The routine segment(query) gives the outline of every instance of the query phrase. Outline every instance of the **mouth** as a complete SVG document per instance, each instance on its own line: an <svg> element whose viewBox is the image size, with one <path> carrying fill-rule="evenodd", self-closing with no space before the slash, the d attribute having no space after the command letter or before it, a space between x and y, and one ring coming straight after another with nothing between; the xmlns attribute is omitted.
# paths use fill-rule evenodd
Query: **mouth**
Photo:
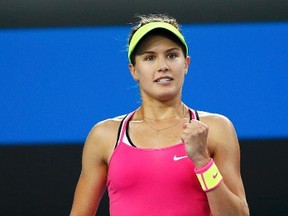
<svg viewBox="0 0 288 216"><path fill-rule="evenodd" d="M171 82L173 79L169 77L161 77L163 78L156 79L155 82L160 83L164 83Z"/></svg>

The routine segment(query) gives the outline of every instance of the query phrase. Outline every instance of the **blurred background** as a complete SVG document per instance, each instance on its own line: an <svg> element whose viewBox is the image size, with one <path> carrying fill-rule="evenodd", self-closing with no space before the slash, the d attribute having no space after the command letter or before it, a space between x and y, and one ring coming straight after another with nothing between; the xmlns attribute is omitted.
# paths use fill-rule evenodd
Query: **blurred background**
<svg viewBox="0 0 288 216"><path fill-rule="evenodd" d="M19 215L68 215L71 208L75 187L81 170L81 157L83 145L91 127L101 120L130 112L138 107L140 103L139 91L128 70L127 49L127 39L131 26L135 21L135 14L164 13L173 16L181 23L182 31L187 41L192 62L186 77L183 93L183 101L192 108L223 114L233 122L239 138L241 150L241 169L251 215L287 215L288 211L286 194L288 190L285 178L288 173L286 166L285 157L288 152L288 118L287 114L288 102L288 4L286 0L238 1L224 0L214 1L208 0L150 1L90 1L71 0L53 1L12 0L14 1L0 1L0 180L1 187L0 198L0 215L10 216ZM97 215L108 215L108 197L105 193Z"/></svg>

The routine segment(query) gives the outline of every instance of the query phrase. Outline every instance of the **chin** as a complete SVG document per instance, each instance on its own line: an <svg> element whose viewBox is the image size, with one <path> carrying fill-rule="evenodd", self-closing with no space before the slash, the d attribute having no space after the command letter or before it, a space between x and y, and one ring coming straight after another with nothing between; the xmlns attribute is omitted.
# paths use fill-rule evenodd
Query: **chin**
<svg viewBox="0 0 288 216"><path fill-rule="evenodd" d="M163 101L168 101L173 99L177 96L174 92L174 94L170 93L165 93L157 96L158 100Z"/></svg>

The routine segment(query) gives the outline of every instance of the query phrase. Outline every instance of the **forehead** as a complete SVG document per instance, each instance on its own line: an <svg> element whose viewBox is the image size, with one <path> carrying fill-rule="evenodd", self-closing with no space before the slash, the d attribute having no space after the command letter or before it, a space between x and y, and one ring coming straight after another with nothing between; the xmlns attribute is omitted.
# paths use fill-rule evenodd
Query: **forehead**
<svg viewBox="0 0 288 216"><path fill-rule="evenodd" d="M136 55L138 54L138 55L146 51L155 49L159 47L160 45L161 47L165 46L165 48L170 49L175 48L179 48L180 50L180 45L175 42L174 40L169 37L161 35L154 34L146 37L140 42L137 48Z"/></svg>

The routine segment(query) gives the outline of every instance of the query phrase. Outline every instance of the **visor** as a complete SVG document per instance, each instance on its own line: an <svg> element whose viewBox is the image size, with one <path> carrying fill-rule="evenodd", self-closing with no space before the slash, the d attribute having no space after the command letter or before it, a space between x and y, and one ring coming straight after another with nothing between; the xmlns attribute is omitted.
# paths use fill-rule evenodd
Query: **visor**
<svg viewBox="0 0 288 216"><path fill-rule="evenodd" d="M186 55L188 55L188 47L183 36L177 28L170 24L165 22L152 22L147 24L146 24L139 28L134 34L129 44L128 53L128 57L130 64L131 62L131 55L134 50L141 39L148 33L155 29L163 29L167 30L177 37L183 44L185 46L186 50Z"/></svg>

